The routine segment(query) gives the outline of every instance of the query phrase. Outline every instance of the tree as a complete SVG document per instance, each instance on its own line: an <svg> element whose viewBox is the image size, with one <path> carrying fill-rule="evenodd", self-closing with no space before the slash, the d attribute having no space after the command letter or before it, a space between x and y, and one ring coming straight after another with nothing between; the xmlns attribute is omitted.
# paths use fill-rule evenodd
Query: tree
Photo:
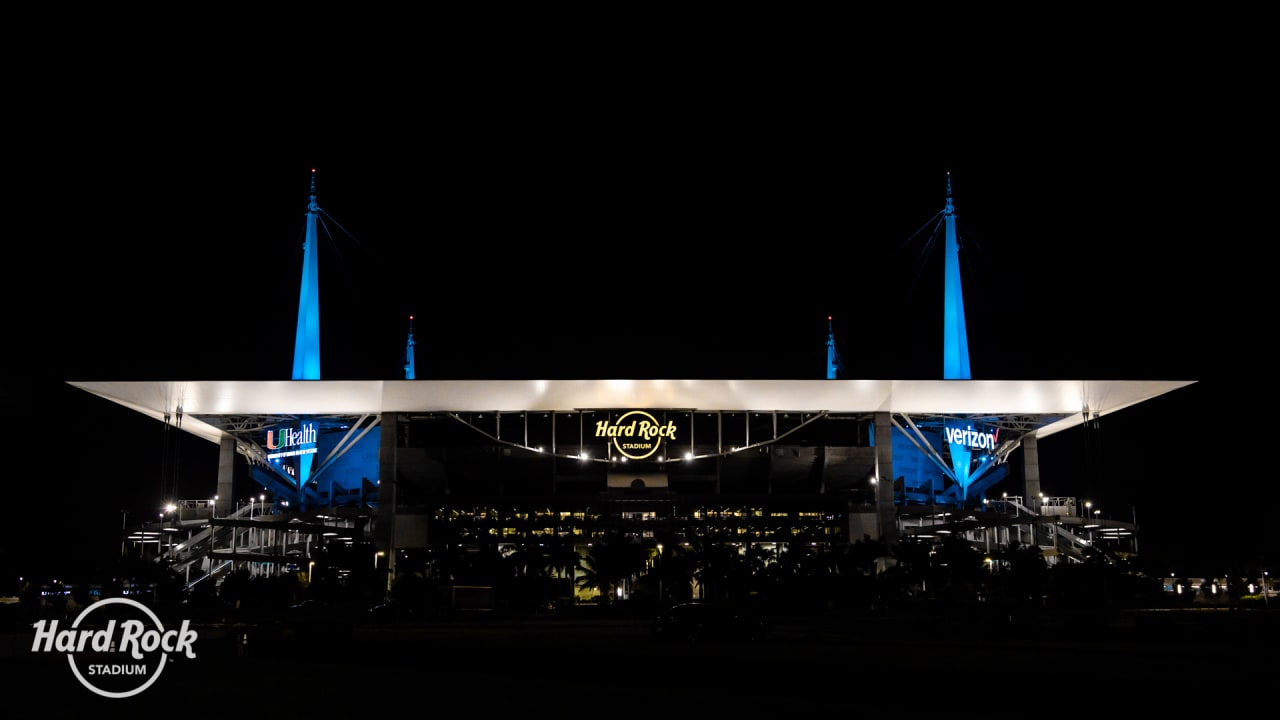
<svg viewBox="0 0 1280 720"><path fill-rule="evenodd" d="M665 544L655 569L661 580L660 603L667 605L692 600L693 584L697 567L697 557L691 547L678 543Z"/></svg>
<svg viewBox="0 0 1280 720"><path fill-rule="evenodd" d="M697 552L698 566L694 574L701 587L703 598L717 600L739 600L747 594L750 586L751 574L748 562L737 544L709 542L699 547Z"/></svg>
<svg viewBox="0 0 1280 720"><path fill-rule="evenodd" d="M642 545L625 539L615 537L593 543L582 563L582 569L577 582L579 588L596 590L606 603L612 602L617 589L634 577L644 572L647 566L650 550Z"/></svg>
<svg viewBox="0 0 1280 720"><path fill-rule="evenodd" d="M557 539L547 546L544 558L546 571L561 582L556 584L565 586L569 597L573 595L577 575L583 564L583 559L572 542L564 539ZM555 598L563 597L556 590Z"/></svg>

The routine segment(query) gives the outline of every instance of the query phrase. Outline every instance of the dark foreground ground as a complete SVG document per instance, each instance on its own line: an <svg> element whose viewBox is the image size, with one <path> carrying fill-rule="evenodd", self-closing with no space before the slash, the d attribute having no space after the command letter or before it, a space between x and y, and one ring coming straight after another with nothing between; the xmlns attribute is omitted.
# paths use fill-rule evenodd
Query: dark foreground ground
<svg viewBox="0 0 1280 720"><path fill-rule="evenodd" d="M412 624L200 625L196 659L172 658L155 683L134 697L113 699L91 693L72 674L66 656L31 654L31 636L20 631L3 636L0 658L6 717L244 718L485 718L496 717L624 719L637 718L845 718L861 712L958 717L1108 717L1120 711L1182 715L1197 708L1272 714L1280 686L1280 612L1215 610L1059 615L1006 625L940 616L770 619L767 638L756 642L666 643L650 636L646 620L563 621L552 618L480 618Z"/></svg>

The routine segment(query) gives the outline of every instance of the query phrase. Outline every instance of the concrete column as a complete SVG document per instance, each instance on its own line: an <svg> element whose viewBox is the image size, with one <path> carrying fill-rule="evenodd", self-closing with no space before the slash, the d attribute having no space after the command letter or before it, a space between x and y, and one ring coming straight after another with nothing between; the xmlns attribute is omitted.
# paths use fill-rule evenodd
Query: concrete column
<svg viewBox="0 0 1280 720"><path fill-rule="evenodd" d="M1030 434L1022 439L1021 444L1023 455L1024 494L1023 503L1028 507L1041 514L1044 512L1039 501L1041 491L1038 458L1038 439ZM1034 523L1028 526L1031 534L1030 543L1035 544L1045 544L1038 535L1047 532L1053 534L1053 527L1046 528Z"/></svg>
<svg viewBox="0 0 1280 720"><path fill-rule="evenodd" d="M373 535L376 549L384 552L387 559L389 590L394 581L396 569L396 553L394 528L396 508L396 490L398 431L398 416L395 412L383 413L380 423L380 440L378 470L378 507L377 520Z"/></svg>
<svg viewBox="0 0 1280 720"><path fill-rule="evenodd" d="M1029 434L1020 441L1023 455L1024 495L1024 503L1029 507L1037 507L1039 497L1041 492L1038 456L1038 439L1033 435Z"/></svg>
<svg viewBox="0 0 1280 720"><path fill-rule="evenodd" d="M226 517L232 512L234 487L233 483L236 446L234 437L229 434L224 434L220 440L219 449L219 458L216 491L215 513L217 517Z"/></svg>
<svg viewBox="0 0 1280 720"><path fill-rule="evenodd" d="M877 478L875 504L878 524L881 538L888 543L896 543L901 536L896 523L896 513L894 501L894 480L892 444L892 426L889 412L877 412L874 416L874 448Z"/></svg>

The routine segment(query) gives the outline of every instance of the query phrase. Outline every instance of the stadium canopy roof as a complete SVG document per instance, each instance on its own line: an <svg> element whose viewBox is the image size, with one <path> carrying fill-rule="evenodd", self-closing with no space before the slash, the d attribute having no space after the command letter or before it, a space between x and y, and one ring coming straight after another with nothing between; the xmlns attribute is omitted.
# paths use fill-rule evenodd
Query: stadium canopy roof
<svg viewBox="0 0 1280 720"><path fill-rule="evenodd" d="M541 412L613 409L674 409L713 412L889 413L916 416L1012 418L1039 439L1084 423L1086 416L1101 417L1192 384L1196 381L1042 380L562 380L194 381L73 381L68 384L166 423L180 416L180 429L216 443L224 436L222 417L269 416L378 415L389 412Z"/></svg>

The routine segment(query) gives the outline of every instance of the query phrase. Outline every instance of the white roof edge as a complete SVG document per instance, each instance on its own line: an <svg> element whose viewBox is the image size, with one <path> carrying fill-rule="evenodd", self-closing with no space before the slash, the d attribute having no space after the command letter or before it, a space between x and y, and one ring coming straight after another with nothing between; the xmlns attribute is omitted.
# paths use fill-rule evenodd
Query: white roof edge
<svg viewBox="0 0 1280 720"><path fill-rule="evenodd" d="M677 408L713 411L874 412L917 414L1064 415L1063 419L1035 431L1040 438L1082 423L1085 410L1096 416L1106 415L1192 384L1197 381L1051 380L452 380L322 381L71 381L72 386L161 421L182 411L182 429L217 443L223 432L199 420L198 416L235 415L358 415L391 412L484 412L563 411L592 408Z"/></svg>

